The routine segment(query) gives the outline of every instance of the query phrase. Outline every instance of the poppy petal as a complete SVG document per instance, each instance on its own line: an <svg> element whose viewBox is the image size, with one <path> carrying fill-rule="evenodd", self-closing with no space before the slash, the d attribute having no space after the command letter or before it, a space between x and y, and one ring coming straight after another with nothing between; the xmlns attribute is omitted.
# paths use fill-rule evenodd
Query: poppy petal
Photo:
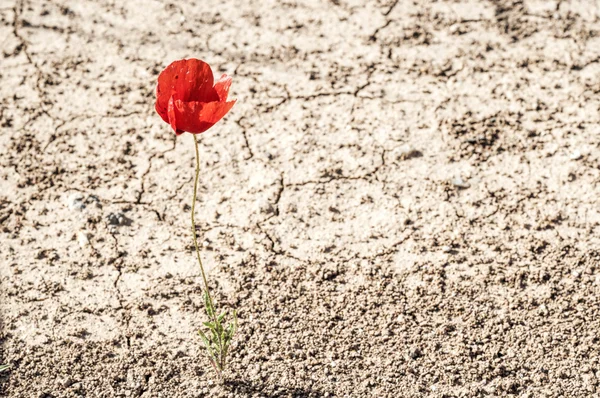
<svg viewBox="0 0 600 398"><path fill-rule="evenodd" d="M175 110L174 98L175 97L171 96L168 103L168 122L171 126L176 133L177 131L177 122Z"/></svg>
<svg viewBox="0 0 600 398"><path fill-rule="evenodd" d="M198 59L186 59L175 61L165 68L160 74L158 78L158 83L156 91L157 98L156 109L163 119L168 116L168 104L172 95L178 100L186 102L194 101L201 102L206 102L217 101L219 97L213 87L214 79L212 71L208 64Z"/></svg>
<svg viewBox="0 0 600 398"><path fill-rule="evenodd" d="M164 104L160 103L158 97L158 89L157 91L157 100L155 104L155 109L156 111L163 120L167 123L169 123L169 118L168 111L167 107L164 107Z"/></svg>
<svg viewBox="0 0 600 398"><path fill-rule="evenodd" d="M223 74L219 80L215 82L214 88L219 98L219 101L224 102L227 100L229 89L232 83L232 77L229 76L225 74Z"/></svg>
<svg viewBox="0 0 600 398"><path fill-rule="evenodd" d="M185 102L191 101L204 102L209 102L217 100L217 96L213 87L214 83L214 79L212 71L209 65L201 60L193 59L188 59L183 67L181 67L179 75L175 74L175 85L178 99Z"/></svg>
<svg viewBox="0 0 600 398"><path fill-rule="evenodd" d="M207 130L225 116L237 101L222 102L216 101L207 103L195 102L185 102L178 100L174 100L174 111L176 119L176 129L186 131L194 134L198 134Z"/></svg>

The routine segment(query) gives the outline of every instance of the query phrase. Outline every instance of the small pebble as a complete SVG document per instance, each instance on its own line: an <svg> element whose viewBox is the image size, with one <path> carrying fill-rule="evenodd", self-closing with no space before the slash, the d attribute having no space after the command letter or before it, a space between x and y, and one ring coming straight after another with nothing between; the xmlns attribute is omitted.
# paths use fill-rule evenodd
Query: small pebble
<svg viewBox="0 0 600 398"><path fill-rule="evenodd" d="M407 160L423 156L422 152L408 145L404 145L406 146L401 147L400 151L398 155L398 160Z"/></svg>
<svg viewBox="0 0 600 398"><path fill-rule="evenodd" d="M573 160L579 160L583 157L580 151L576 150L570 155L570 159Z"/></svg>
<svg viewBox="0 0 600 398"><path fill-rule="evenodd" d="M88 245L89 245L89 235L88 233L83 231L79 231L77 235L78 242L80 246L82 248Z"/></svg>
<svg viewBox="0 0 600 398"><path fill-rule="evenodd" d="M84 198L82 194L78 192L69 196L67 200L68 207L72 210L82 211L85 207Z"/></svg>
<svg viewBox="0 0 600 398"><path fill-rule="evenodd" d="M75 382L74 380L70 378L66 378L62 383L62 387L67 388L68 388L74 384L75 384Z"/></svg>
<svg viewBox="0 0 600 398"><path fill-rule="evenodd" d="M95 203L95 207L101 208L100 201L98 197L94 195L90 195L86 197L80 192L75 192L69 196L66 200L66 204L67 204L70 210L74 210L81 211L85 209L89 205Z"/></svg>
<svg viewBox="0 0 600 398"><path fill-rule="evenodd" d="M452 179L451 182L452 185L460 189L466 189L470 187L471 185L467 182L462 179L463 178L457 177L459 178Z"/></svg>
<svg viewBox="0 0 600 398"><path fill-rule="evenodd" d="M255 207L257 211L263 214L271 214L275 212L275 210L271 204L267 200L263 199L260 199L255 202Z"/></svg>
<svg viewBox="0 0 600 398"><path fill-rule="evenodd" d="M409 353L410 358L415 360L419 358L423 355L420 349L418 348L413 348L415 349L411 349Z"/></svg>
<svg viewBox="0 0 600 398"><path fill-rule="evenodd" d="M119 212L120 213L112 213L108 214L107 219L109 225L119 226L124 225L130 225L131 221L131 220L127 218L124 214Z"/></svg>

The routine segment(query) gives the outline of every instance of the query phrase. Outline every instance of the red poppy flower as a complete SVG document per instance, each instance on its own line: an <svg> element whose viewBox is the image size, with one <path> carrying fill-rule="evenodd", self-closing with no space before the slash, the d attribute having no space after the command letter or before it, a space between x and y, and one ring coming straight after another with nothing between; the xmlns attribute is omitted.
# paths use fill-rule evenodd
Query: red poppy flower
<svg viewBox="0 0 600 398"><path fill-rule="evenodd" d="M156 90L156 100L155 109L165 122L169 123L177 135L187 132L194 134L199 134L207 130L220 120L232 107L236 101L227 101L228 91L233 79L225 74L215 83L210 66L206 63L197 59L185 59L173 62L160 73Z"/></svg>

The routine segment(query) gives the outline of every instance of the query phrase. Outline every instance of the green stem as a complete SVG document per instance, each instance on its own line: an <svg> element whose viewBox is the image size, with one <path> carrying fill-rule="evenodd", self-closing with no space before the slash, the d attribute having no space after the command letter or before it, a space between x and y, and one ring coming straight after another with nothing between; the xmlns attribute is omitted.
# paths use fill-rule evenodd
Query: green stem
<svg viewBox="0 0 600 398"><path fill-rule="evenodd" d="M200 268L203 279L205 289L211 308L214 310L214 304L211 297L208 285L205 271L202 263L198 241L197 236L195 221L195 207L197 196L197 189L199 177L200 167L199 151L198 142L196 135L192 134L194 140L195 146L196 160L195 183L194 181L193 199L191 209L191 215L192 229L197 258ZM213 320L216 326L217 320L215 310L213 312Z"/></svg>

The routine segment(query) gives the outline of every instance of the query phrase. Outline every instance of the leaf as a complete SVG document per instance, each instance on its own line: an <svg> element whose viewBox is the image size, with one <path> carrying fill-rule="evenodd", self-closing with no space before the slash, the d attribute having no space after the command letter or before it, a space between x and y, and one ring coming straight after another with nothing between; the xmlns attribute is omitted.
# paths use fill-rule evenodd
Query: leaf
<svg viewBox="0 0 600 398"><path fill-rule="evenodd" d="M219 323L223 321L224 317L226 316L226 312L224 312L218 316L217 319Z"/></svg>
<svg viewBox="0 0 600 398"><path fill-rule="evenodd" d="M232 339L235 332L235 325L232 323L228 325L228 331L227 329L228 339L230 340Z"/></svg>
<svg viewBox="0 0 600 398"><path fill-rule="evenodd" d="M199 331L199 334L205 345L209 358L209 360L213 363L213 367L218 361L217 362L218 353L216 349L212 347L213 344L209 340L205 334L201 331Z"/></svg>
<svg viewBox="0 0 600 398"><path fill-rule="evenodd" d="M204 333L200 330L198 332L201 338L205 345L206 345L207 349L209 349L211 344L210 343L208 339Z"/></svg>
<svg viewBox="0 0 600 398"><path fill-rule="evenodd" d="M0 372L4 372L4 371L9 369L10 367L10 365L0 365Z"/></svg>
<svg viewBox="0 0 600 398"><path fill-rule="evenodd" d="M207 327L212 331L215 331L216 329L215 325L213 324L215 323L208 321L210 322L204 322L203 324Z"/></svg>

